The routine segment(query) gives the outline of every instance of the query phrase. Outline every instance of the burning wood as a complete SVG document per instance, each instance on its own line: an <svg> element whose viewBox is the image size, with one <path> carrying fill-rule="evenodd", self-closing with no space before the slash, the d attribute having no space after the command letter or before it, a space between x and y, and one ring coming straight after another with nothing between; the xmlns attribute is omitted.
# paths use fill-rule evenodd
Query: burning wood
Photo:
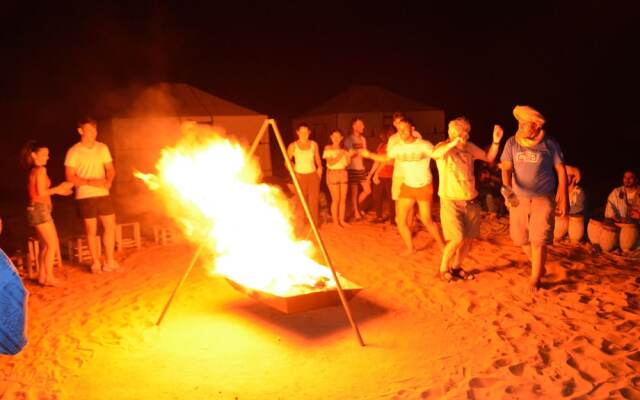
<svg viewBox="0 0 640 400"><path fill-rule="evenodd" d="M279 189L259 182L260 170L255 161L249 158L242 147L207 127L197 127L191 124L184 124L182 128L184 137L175 147L163 149L155 174L134 173L151 189L161 193L171 217L182 223L186 234L192 241L206 246L212 254L217 255L210 265L210 271L225 277L243 288L283 298L321 292L335 292L336 288L334 279L329 269L313 260L314 248L309 241L295 240L291 221L292 214L287 199ZM357 291L360 287L340 277L341 284Z"/></svg>

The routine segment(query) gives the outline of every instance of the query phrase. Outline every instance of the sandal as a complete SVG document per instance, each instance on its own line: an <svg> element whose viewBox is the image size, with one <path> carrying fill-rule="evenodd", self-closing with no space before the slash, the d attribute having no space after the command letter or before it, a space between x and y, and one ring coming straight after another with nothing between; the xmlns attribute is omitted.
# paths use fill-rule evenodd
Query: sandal
<svg viewBox="0 0 640 400"><path fill-rule="evenodd" d="M451 283L454 279L454 277L450 271L446 271L444 272L439 272L439 278L443 281L447 283Z"/></svg>
<svg viewBox="0 0 640 400"><path fill-rule="evenodd" d="M465 280L473 280L475 279L475 275L473 273L466 271L461 268L457 268L457 269L452 270L453 274L457 275L460 279Z"/></svg>

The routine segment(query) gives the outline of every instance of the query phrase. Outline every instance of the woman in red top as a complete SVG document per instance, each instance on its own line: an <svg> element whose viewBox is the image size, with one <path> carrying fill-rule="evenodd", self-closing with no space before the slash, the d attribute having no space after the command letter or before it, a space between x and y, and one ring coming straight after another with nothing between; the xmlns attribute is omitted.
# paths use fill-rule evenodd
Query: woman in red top
<svg viewBox="0 0 640 400"><path fill-rule="evenodd" d="M38 264L40 268L36 276L35 272L30 269L29 274L30 279L37 279L40 284L47 286L56 286L60 282L53 276L53 262L59 247L59 241L55 225L51 214L52 210L51 195L68 195L72 193L73 183L65 182L51 188L51 182L47 174L46 165L49 158L49 151L47 147L34 141L29 141L22 150L22 160L25 167L29 170L28 183L29 205L27 210L28 223L35 228L40 244L40 248Z"/></svg>

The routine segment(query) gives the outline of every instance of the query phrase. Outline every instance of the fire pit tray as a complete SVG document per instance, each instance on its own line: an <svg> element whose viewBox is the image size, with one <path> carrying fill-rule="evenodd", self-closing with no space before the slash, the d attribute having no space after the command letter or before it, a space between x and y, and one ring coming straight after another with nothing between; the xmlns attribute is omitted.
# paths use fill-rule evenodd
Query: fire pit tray
<svg viewBox="0 0 640 400"><path fill-rule="evenodd" d="M337 289L324 289L303 294L287 296L282 296L246 287L228 278L225 278L230 285L235 289L265 304L286 314L290 314L318 309L333 306L340 305L340 299ZM347 300L353 298L362 288L355 284L347 281L348 285L343 284L343 291ZM347 280L343 277L341 277L341 283Z"/></svg>

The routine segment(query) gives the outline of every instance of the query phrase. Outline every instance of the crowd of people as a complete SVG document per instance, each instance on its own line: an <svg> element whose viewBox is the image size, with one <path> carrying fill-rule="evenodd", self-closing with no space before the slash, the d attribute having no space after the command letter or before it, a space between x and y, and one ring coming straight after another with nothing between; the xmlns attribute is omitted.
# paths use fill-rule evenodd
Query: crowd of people
<svg viewBox="0 0 640 400"><path fill-rule="evenodd" d="M504 132L498 124L494 126L491 145L483 150L470 141L471 123L464 117L455 118L448 123L448 138L435 145L425 139L402 113L393 113L392 125L380 132L380 143L374 152L368 151L363 119L354 118L349 136L337 128L330 133L330 142L322 148L310 138L312 133L308 124L302 123L296 129L297 140L289 145L287 151L312 219L318 225L324 159L326 184L330 195L330 215L334 225L343 228L366 217L363 207L368 196L373 198L374 223L390 222L395 225L408 255L417 252L412 239L419 222L429 233L442 253L439 271L442 280L473 279L473 274L463 269L462 264L480 230L480 215L483 208L499 216L509 214L510 235L514 243L521 247L532 263L530 286L535 292L544 273L547 246L552 241L555 215L584 213L586 196L580 185L580 170L566 164L558 142L544 131L545 118L529 106L515 106L513 114L518 123L517 133L507 139L499 160L498 155ZM22 161L28 172L27 189L29 200L26 214L40 241L39 270L29 269L29 277L46 286L57 286L61 282L54 276L53 263L60 243L52 216L52 195L68 196L75 191L77 213L83 222L92 261L90 270L94 273L117 270L119 266L114 256L116 220L110 191L115 175L115 169L108 145L97 141L97 122L91 119L83 119L76 124L80 140L67 151L64 163L66 180L54 186L46 173L50 150L43 144L29 140L22 152ZM611 191L605 209L605 217L617 222L640 221L640 195L636 173L627 170L623 177L623 185ZM430 166L431 159L435 160L439 179L440 227L432 218L434 187ZM103 254L100 254L98 226L102 227ZM367 169L364 159L373 160L372 168Z"/></svg>
<svg viewBox="0 0 640 400"><path fill-rule="evenodd" d="M330 141L321 153L327 167L326 180L331 198L330 214L334 226L345 228L349 222L363 220L363 201L373 192L375 217L370 221L376 223L385 222L384 209L388 204L388 216L397 229L406 249L405 254L413 254L416 250L413 243L414 210L417 204L417 217L442 252L439 274L444 281L475 278L472 273L462 268L462 263L479 233L481 208L500 216L509 213L510 237L516 245L521 246L532 265L529 286L532 292L536 291L545 272L547 246L552 243L555 217L585 212L585 194L580 184L580 169L566 164L559 143L544 131L545 119L534 107L516 105L513 114L518 123L517 132L506 140L499 161L498 156L504 130L498 125L494 126L491 145L483 150L470 141L471 125L468 119L460 117L449 122L447 139L434 145L423 137L402 113L393 114L393 126L381 131L382 141L374 153L367 149L363 119L353 118L350 136L337 129L330 133ZM302 193L309 205L314 222L318 223L318 197L322 167L318 143L309 139L310 128L303 122L297 129L298 140L289 146L289 157L295 166L294 170L302 184ZM629 171L624 174L623 186L614 190L608 198L605 216L614 220L640 219L640 195L635 174ZM434 193L430 165L431 159L435 160L438 172L441 228L433 221L431 209ZM375 161L367 173L363 159ZM313 173L312 184L308 185L308 175ZM482 165L476 173L476 164Z"/></svg>

